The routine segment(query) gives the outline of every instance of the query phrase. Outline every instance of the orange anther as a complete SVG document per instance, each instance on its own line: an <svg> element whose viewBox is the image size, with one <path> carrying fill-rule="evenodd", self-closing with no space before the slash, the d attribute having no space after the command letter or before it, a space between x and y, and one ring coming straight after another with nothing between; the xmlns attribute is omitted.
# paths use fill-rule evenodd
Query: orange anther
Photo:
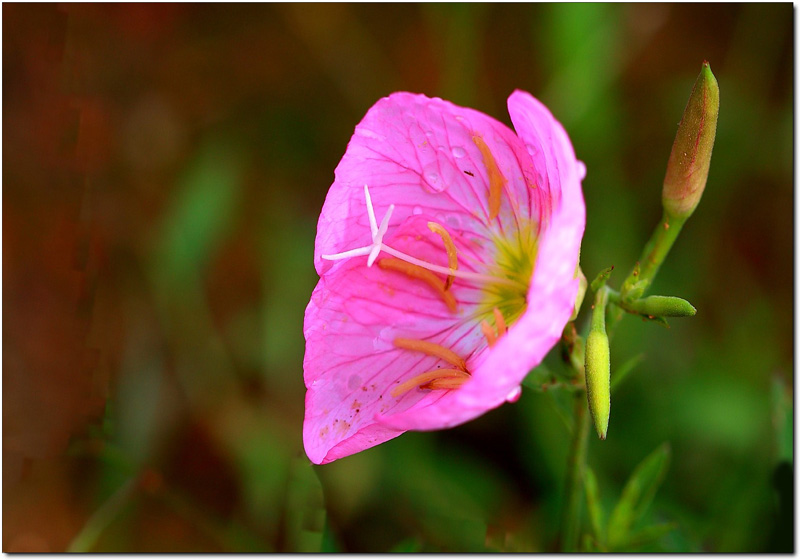
<svg viewBox="0 0 800 560"><path fill-rule="evenodd" d="M394 345L399 348L421 352L442 359L455 366L465 373L466 370L466 364L464 360L451 350L437 344L426 341L404 338L395 338Z"/></svg>
<svg viewBox="0 0 800 560"><path fill-rule="evenodd" d="M481 328L483 333L487 339L489 347L492 347L495 343L497 338L494 331L489 323L485 319L481 323Z"/></svg>
<svg viewBox="0 0 800 560"><path fill-rule="evenodd" d="M407 392L415 387L426 385L430 388L456 388L454 387L432 387L434 382L448 380L459 380L458 386L465 380L469 378L469 374L460 370L443 368L420 374L396 386L391 393L392 397L397 397Z"/></svg>
<svg viewBox="0 0 800 560"><path fill-rule="evenodd" d="M456 248L448 231L441 225L435 222L428 222L428 226L431 231L438 234L443 240L448 256L448 265L450 269L457 270L458 264ZM451 274L446 278L444 289L448 290L452 284L455 277Z"/></svg>
<svg viewBox="0 0 800 560"><path fill-rule="evenodd" d="M490 220L494 220L499 213L501 200L502 189L506 181L501 172L489 148L482 138L477 135L473 137L473 141L481 152L484 164L486 168L489 181L489 216Z"/></svg>
<svg viewBox="0 0 800 560"><path fill-rule="evenodd" d="M444 377L436 379L419 387L423 389L458 389L470 376L466 376L464 377Z"/></svg>
<svg viewBox="0 0 800 560"><path fill-rule="evenodd" d="M404 273L413 278L423 280L433 288L442 298L450 311L455 313L457 309L457 303L452 293L444 288L439 277L438 277L430 271L416 265L394 258L383 258L376 262L380 268L386 270L392 270Z"/></svg>

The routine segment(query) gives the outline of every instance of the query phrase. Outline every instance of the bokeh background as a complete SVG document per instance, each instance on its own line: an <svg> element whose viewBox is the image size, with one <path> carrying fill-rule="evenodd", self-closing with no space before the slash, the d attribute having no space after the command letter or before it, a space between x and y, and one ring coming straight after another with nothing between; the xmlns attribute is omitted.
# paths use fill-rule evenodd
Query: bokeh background
<svg viewBox="0 0 800 560"><path fill-rule="evenodd" d="M569 437L554 392L525 391L521 399L454 430L411 434L324 467L312 467L302 452L304 309L317 278L311 262L317 215L354 127L374 101L396 90L421 92L471 106L509 124L504 100L517 87L542 98L566 128L588 172L584 185L588 219L581 264L588 277L615 264L617 287L660 216L660 188L674 133L702 60L709 60L722 92L718 131L707 191L653 287L654 292L684 296L700 310L693 319L673 320L671 330L626 317L612 341L615 365L641 353L645 358L614 392L608 441L589 440L589 464L597 476L603 507L609 512L637 463L666 441L672 460L645 520L675 525L641 551L788 551L793 549L793 9L791 4L539 4L3 5L3 551L548 551L555 546Z"/></svg>

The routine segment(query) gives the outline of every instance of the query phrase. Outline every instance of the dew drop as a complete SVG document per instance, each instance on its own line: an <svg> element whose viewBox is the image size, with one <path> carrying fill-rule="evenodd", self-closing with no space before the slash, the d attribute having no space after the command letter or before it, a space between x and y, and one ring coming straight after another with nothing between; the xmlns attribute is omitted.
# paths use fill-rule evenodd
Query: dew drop
<svg viewBox="0 0 800 560"><path fill-rule="evenodd" d="M452 153L455 158L462 158L466 155L466 151L463 147L457 146L452 148Z"/></svg>
<svg viewBox="0 0 800 560"><path fill-rule="evenodd" d="M419 215L423 212L421 207L419 206L415 206L412 211L413 214L415 215Z"/></svg>
<svg viewBox="0 0 800 560"><path fill-rule="evenodd" d="M373 350L377 352L383 352L391 350L394 348L393 341L396 336L394 327L384 327L373 340Z"/></svg>
<svg viewBox="0 0 800 560"><path fill-rule="evenodd" d="M526 144L526 148L528 152L532 157L536 157L537 153L538 155L538 151L534 146L527 144Z"/></svg>
<svg viewBox="0 0 800 560"><path fill-rule="evenodd" d="M433 192L438 193L443 191L446 189L446 185L442 179L438 171L438 165L431 165L433 169L424 171L423 176L426 186Z"/></svg>
<svg viewBox="0 0 800 560"><path fill-rule="evenodd" d="M377 133L365 127L357 127L355 133L360 136L371 139L378 140L385 140L386 138L385 136Z"/></svg>
<svg viewBox="0 0 800 560"><path fill-rule="evenodd" d="M577 163L577 169L579 177L579 181L585 179L586 175L586 166L583 161L578 160Z"/></svg>

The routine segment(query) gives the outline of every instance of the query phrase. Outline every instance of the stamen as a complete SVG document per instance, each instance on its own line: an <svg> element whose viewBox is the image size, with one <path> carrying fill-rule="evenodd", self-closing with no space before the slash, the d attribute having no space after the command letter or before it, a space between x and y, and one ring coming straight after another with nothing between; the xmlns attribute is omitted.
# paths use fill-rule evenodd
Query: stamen
<svg viewBox="0 0 800 560"><path fill-rule="evenodd" d="M470 376L466 377L445 377L434 380L424 385L419 386L422 389L458 389Z"/></svg>
<svg viewBox="0 0 800 560"><path fill-rule="evenodd" d="M455 366L465 373L466 370L466 364L464 360L452 351L440 345L426 341L413 339L401 338L394 339L394 345L399 348L421 352L444 360Z"/></svg>
<svg viewBox="0 0 800 560"><path fill-rule="evenodd" d="M456 248L448 231L441 225L435 222L428 222L428 226L431 231L438 234L442 238L447 252L449 269L450 268L456 271L458 264ZM451 286L456 276L449 274L446 280L444 289L448 290Z"/></svg>
<svg viewBox="0 0 800 560"><path fill-rule="evenodd" d="M477 282L493 284L500 284L527 290L527 286L520 282L505 277L486 275L468 271L459 271L452 267L444 267L432 264L397 250L383 243L382 240L388 228L389 219L394 208L393 203L388 209L379 227L376 223L373 207L367 184L364 188L372 241L370 245L332 254L320 255L323 260L338 260L360 256L369 255L367 265L371 266L381 251L385 252L401 260L426 270ZM497 191L497 211L499 211L499 203L500 189L504 181L493 159L491 159L500 181ZM452 306L456 304L454 298ZM449 293L446 288L444 293Z"/></svg>
<svg viewBox="0 0 800 560"><path fill-rule="evenodd" d="M468 271L461 271L446 267L438 266L408 255L385 244L382 244L381 248L385 252L401 260L417 266L431 271L454 276L458 278L493 284L502 284L527 291L527 286L520 282L511 279L498 276L485 275Z"/></svg>
<svg viewBox="0 0 800 560"><path fill-rule="evenodd" d="M499 213L501 200L502 189L506 181L501 172L489 148L481 137L477 135L473 137L473 141L481 152L484 164L486 168L489 181L489 219L494 220Z"/></svg>
<svg viewBox="0 0 800 560"><path fill-rule="evenodd" d="M489 323L485 319L481 323L481 329L487 340L489 347L492 347L495 343L497 338L494 331Z"/></svg>
<svg viewBox="0 0 800 560"><path fill-rule="evenodd" d="M507 333L507 327L503 316L499 309L496 306L493 310L495 318L497 330L498 337L501 337Z"/></svg>
<svg viewBox="0 0 800 560"><path fill-rule="evenodd" d="M459 385L469 378L469 374L460 370L443 368L423 373L412 378L396 386L391 392L392 397L397 397L407 392L415 387L428 384L431 385L438 380L449 380L451 379L460 381ZM438 388L432 386L428 388ZM447 387L451 389L456 387Z"/></svg>
<svg viewBox="0 0 800 560"><path fill-rule="evenodd" d="M409 263L399 259L389 258L384 258L378 261L378 265L381 269L388 270L392 270L404 273L413 278L422 280L429 284L442 298L450 311L454 313L457 311L457 303L455 298L451 292L445 290L439 277L438 277L428 270L414 264Z"/></svg>

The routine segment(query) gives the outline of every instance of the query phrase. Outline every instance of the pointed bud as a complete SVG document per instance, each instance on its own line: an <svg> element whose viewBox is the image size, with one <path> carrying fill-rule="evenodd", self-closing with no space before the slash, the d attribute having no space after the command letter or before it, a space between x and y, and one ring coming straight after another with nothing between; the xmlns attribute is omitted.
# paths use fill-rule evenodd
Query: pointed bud
<svg viewBox="0 0 800 560"><path fill-rule="evenodd" d="M605 331L592 329L589 334L586 341L585 366L588 404L595 426L599 439L605 439L608 428L610 412L610 355L609 340Z"/></svg>
<svg viewBox="0 0 800 560"><path fill-rule="evenodd" d="M605 316L608 297L608 288L603 287L596 294L590 328L586 341L584 366L588 405L594 422L597 433L600 439L605 439L609 423L610 409L610 349L605 323Z"/></svg>
<svg viewBox="0 0 800 560"><path fill-rule="evenodd" d="M663 317L690 317L696 315L696 308L687 301L681 298L670 296L650 296L627 303L623 306L629 310L643 315Z"/></svg>
<svg viewBox="0 0 800 560"><path fill-rule="evenodd" d="M663 188L662 201L664 209L671 218L686 219L691 215L699 202L705 188L716 131L719 105L719 88L708 62L704 61L700 74L695 83L678 129L669 160Z"/></svg>
<svg viewBox="0 0 800 560"><path fill-rule="evenodd" d="M597 292L605 285L611 274L614 269L614 265L605 269L598 274L592 282L590 286L593 292Z"/></svg>

